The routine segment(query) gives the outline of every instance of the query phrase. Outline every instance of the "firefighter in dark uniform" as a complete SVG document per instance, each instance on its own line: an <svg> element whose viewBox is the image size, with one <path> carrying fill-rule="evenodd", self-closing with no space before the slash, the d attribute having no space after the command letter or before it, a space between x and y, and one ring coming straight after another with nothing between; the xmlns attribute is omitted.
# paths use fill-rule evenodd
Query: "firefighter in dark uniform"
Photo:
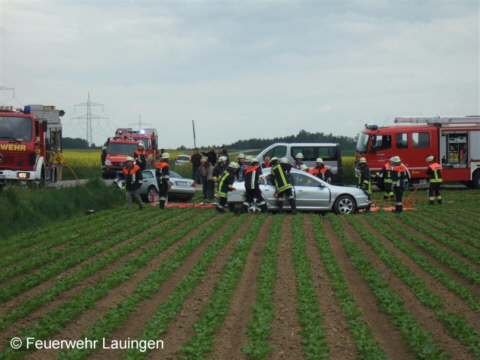
<svg viewBox="0 0 480 360"><path fill-rule="evenodd" d="M138 203L140 210L143 210L143 204L139 194L139 190L143 181L142 171L138 165L134 165L133 162L134 159L129 156L126 159L125 165L123 169L123 173L125 178L126 200L126 208L131 211L132 205L132 195L135 202Z"/></svg>
<svg viewBox="0 0 480 360"><path fill-rule="evenodd" d="M322 158L317 158L316 161L316 167L308 171L311 174L319 178L324 181L331 183L332 179L333 179L333 175L331 171L328 167L324 165L323 160Z"/></svg>
<svg viewBox="0 0 480 360"><path fill-rule="evenodd" d="M428 168L426 173L429 178L430 185L429 188L429 205L434 205L435 197L436 197L438 204L442 204L442 198L440 194L440 187L443 181L442 178L442 171L443 169L441 165L436 162L434 156L429 156L425 159L429 164Z"/></svg>
<svg viewBox="0 0 480 360"><path fill-rule="evenodd" d="M225 212L225 207L227 202L228 194L232 189L235 178L235 173L239 167L238 163L234 162L230 162L230 163L224 171L219 178L218 182L218 186L217 195L220 199L217 207L218 212L223 213Z"/></svg>
<svg viewBox="0 0 480 360"><path fill-rule="evenodd" d="M255 198L260 208L262 213L267 213L267 207L266 203L263 199L259 186L260 179L264 179L262 169L259 165L259 162L257 158L253 158L251 161L251 166L245 169L245 178L246 200L242 206L242 212L248 212L248 208L252 205Z"/></svg>
<svg viewBox="0 0 480 360"><path fill-rule="evenodd" d="M403 209L403 194L405 187L406 183L408 180L408 172L406 167L401 162L400 157L396 156L392 158L393 166L391 173L392 184L395 194L396 203L395 206L395 210L392 210L392 212L397 213L402 213Z"/></svg>
<svg viewBox="0 0 480 360"><path fill-rule="evenodd" d="M371 209L371 207L370 200L372 191L371 188L371 180L370 171L368 166L364 157L361 157L358 162L358 166L360 171L360 173L358 177L358 181L357 188L361 188L364 191L368 198L369 202L369 204L366 209L365 213L369 213Z"/></svg>
<svg viewBox="0 0 480 360"><path fill-rule="evenodd" d="M165 204L167 197L167 193L169 189L170 183L169 184L170 167L168 163L169 153L165 152L161 155L160 161L156 165L156 173L155 173L159 190L159 209L165 209Z"/></svg>
<svg viewBox="0 0 480 360"><path fill-rule="evenodd" d="M226 158L222 156L221 155L218 159L217 163L213 170L213 174L212 175L214 183L214 187L218 185L219 176L220 177L224 171L226 167Z"/></svg>
<svg viewBox="0 0 480 360"><path fill-rule="evenodd" d="M393 157L391 158L390 158L388 163L384 165L380 172L377 172L376 176L378 176L382 179L384 186L385 191L383 199L394 199L396 196L393 191L392 182L393 184L392 175L392 171L394 166L394 162L393 161L394 157Z"/></svg>
<svg viewBox="0 0 480 360"><path fill-rule="evenodd" d="M293 188L290 175L290 170L292 169L292 165L288 163L288 159L282 158L281 162L278 161L278 158L274 157L271 161L272 164L271 173L273 177L276 188L277 194L277 204L280 215L283 211L283 206L284 196L286 195L291 207L292 213L295 214L296 212L296 204L292 189Z"/></svg>
<svg viewBox="0 0 480 360"><path fill-rule="evenodd" d="M134 158L136 162L136 164L142 169L140 170L144 170L146 169L147 159L147 154L145 150L144 149L144 144L143 142L139 142L138 147L135 151L134 154Z"/></svg>

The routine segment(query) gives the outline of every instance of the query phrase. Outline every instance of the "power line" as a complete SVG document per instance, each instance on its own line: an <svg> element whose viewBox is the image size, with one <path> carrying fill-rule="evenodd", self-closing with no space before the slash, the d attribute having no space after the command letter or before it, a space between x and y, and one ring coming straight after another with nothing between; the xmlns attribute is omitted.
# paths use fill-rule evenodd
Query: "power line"
<svg viewBox="0 0 480 360"><path fill-rule="evenodd" d="M106 117L101 117L96 115L92 115L91 111L91 107L94 106L101 106L102 108L102 113L103 111L103 105L101 104L92 103L90 100L90 96L88 92L88 98L86 103L81 103L74 106L86 106L87 108L87 113L83 115L73 118L71 119L86 119L87 121L86 139L89 146L91 146L93 142L92 133L93 133L92 128L92 119L99 119L97 120L104 119L109 119Z"/></svg>

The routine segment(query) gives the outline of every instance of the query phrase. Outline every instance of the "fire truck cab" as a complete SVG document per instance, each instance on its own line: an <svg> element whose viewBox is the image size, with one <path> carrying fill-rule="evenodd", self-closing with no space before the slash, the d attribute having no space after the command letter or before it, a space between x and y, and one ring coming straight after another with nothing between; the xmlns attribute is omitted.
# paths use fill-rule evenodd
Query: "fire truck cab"
<svg viewBox="0 0 480 360"><path fill-rule="evenodd" d="M463 117L399 117L395 119L396 126L380 127L370 124L365 124L365 129L361 132L357 143L356 154L356 161L361 157L365 157L373 175L382 168L392 156L399 156L409 170L413 181L422 182L426 177L426 172L428 165L424 158L431 155L435 156L436 161L442 165L443 169L442 176L444 181L452 181L459 182L476 189L480 189L480 116L467 116Z"/></svg>

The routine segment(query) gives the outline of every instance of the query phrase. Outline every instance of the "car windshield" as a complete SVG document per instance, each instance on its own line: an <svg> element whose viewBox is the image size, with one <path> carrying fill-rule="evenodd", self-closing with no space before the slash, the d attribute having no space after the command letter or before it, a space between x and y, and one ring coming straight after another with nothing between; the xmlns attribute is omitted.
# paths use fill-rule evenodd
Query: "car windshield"
<svg viewBox="0 0 480 360"><path fill-rule="evenodd" d="M108 154L115 155L131 155L133 156L136 149L137 149L138 145L137 143L110 143L108 151Z"/></svg>
<svg viewBox="0 0 480 360"><path fill-rule="evenodd" d="M369 135L365 133L361 132L359 137L356 148L356 151L359 153L366 153L369 139Z"/></svg>
<svg viewBox="0 0 480 360"><path fill-rule="evenodd" d="M3 139L14 139L22 141L30 141L32 138L32 121L30 118L18 117L0 116L0 137Z"/></svg>

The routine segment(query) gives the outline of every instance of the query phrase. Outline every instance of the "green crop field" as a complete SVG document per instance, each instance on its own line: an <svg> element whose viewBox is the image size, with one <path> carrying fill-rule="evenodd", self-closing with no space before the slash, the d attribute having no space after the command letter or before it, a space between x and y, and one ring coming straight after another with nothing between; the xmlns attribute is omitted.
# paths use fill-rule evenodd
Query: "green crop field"
<svg viewBox="0 0 480 360"><path fill-rule="evenodd" d="M480 211L480 190L444 190L444 205L427 206L425 190L420 190L411 197L414 207L400 215L381 210L365 215L336 216L307 213L274 216L219 214L213 209L181 208L173 207L163 210L148 205L144 211L108 210L50 225L11 237L3 242L0 256L0 359L303 359L480 359Z"/></svg>

